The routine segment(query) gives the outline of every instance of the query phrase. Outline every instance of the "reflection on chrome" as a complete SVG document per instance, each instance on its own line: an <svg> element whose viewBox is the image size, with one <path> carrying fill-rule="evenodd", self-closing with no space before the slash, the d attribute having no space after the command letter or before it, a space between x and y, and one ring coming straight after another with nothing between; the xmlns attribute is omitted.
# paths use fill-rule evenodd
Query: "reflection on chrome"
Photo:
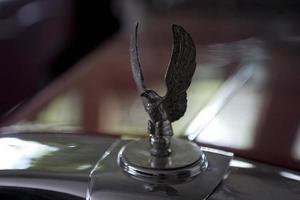
<svg viewBox="0 0 300 200"><path fill-rule="evenodd" d="M223 155L227 156L231 156L229 157L233 156L233 153L231 152L229 152L217 149L206 147L201 146L201 150L207 152L209 152Z"/></svg>
<svg viewBox="0 0 300 200"><path fill-rule="evenodd" d="M296 181L300 181L300 175L293 173L285 171L281 171L280 174L282 176L286 178L291 179Z"/></svg>
<svg viewBox="0 0 300 200"><path fill-rule="evenodd" d="M230 162L230 166L232 167L241 168L253 168L256 166L252 164L251 163L239 160L233 159L235 160L231 160Z"/></svg>
<svg viewBox="0 0 300 200"><path fill-rule="evenodd" d="M88 164L83 164L85 165L81 165L76 168L79 170L85 170L90 168L93 167L92 165Z"/></svg>
<svg viewBox="0 0 300 200"><path fill-rule="evenodd" d="M70 148L76 148L77 146L77 144L68 144L66 145Z"/></svg>
<svg viewBox="0 0 300 200"><path fill-rule="evenodd" d="M7 137L9 138L0 138L0 170L19 169L25 169L29 168L33 166L33 162L42 157L51 153L59 150L59 148L39 143L38 142L28 141L17 138Z"/></svg>

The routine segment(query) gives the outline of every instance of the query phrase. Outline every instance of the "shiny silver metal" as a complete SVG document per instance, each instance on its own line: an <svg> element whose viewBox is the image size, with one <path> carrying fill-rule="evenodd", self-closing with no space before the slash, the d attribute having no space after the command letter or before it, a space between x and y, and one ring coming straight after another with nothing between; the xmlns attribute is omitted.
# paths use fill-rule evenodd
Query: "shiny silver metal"
<svg viewBox="0 0 300 200"><path fill-rule="evenodd" d="M177 139L173 138L171 148L172 153L166 157L159 157L153 156L150 152L151 146L146 139L137 141L130 142L123 147L120 151L118 155L118 162L123 171L128 175L133 178L144 182L156 184L173 184L182 183L191 179L207 169L208 163L205 155L197 145L189 141L181 139Z"/></svg>
<svg viewBox="0 0 300 200"><path fill-rule="evenodd" d="M290 170L281 168L236 157L230 163L230 173L220 184L210 196L207 200L241 200L245 199L250 200L300 200L300 173L295 171Z"/></svg>
<svg viewBox="0 0 300 200"><path fill-rule="evenodd" d="M206 171L195 176L187 181L167 184L155 183L150 183L148 179L144 180L142 179L138 180L130 175L128 178L128 173L124 172L122 168L118 166L116 161L120 158L119 155L120 150L131 141L120 141L114 144L110 150L106 152L104 157L102 157L95 167L90 177L90 182L88 188L87 200L117 199L128 200L134 199L137 200L141 199L146 200L167 200L171 199L184 200L195 200L206 199L214 190L227 174L230 161L233 155L232 153L225 153L221 151L212 151L209 149L203 149L203 152L206 156L208 163Z"/></svg>
<svg viewBox="0 0 300 200"><path fill-rule="evenodd" d="M64 194L74 195L84 200L87 192L88 199L95 200L127 200L131 199L156 200L181 199L188 200L192 199L222 200L226 199L235 200L245 199L250 200L300 200L300 172L236 157L232 158L232 154L214 149L201 147L209 163L207 170L193 179L182 184L168 185L159 185L149 184L136 180L125 175L117 164L117 155L121 148L129 142L110 138L69 134L39 134L35 133L29 134L3 134L0 138L0 146L3 150L0 154L1 165L0 174L0 196L3 200L3 191L9 190L19 195L19 188L28 189L28 195L36 196L38 193L57 192ZM57 151L44 151L57 147ZM42 151L47 154L37 157ZM36 149L31 154L28 150Z"/></svg>

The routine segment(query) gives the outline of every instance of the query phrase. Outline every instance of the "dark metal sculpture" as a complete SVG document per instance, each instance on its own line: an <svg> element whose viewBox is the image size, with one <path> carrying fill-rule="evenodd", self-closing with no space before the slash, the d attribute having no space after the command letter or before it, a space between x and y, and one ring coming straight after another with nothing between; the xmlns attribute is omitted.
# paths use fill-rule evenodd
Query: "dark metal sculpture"
<svg viewBox="0 0 300 200"><path fill-rule="evenodd" d="M183 116L186 110L187 104L187 90L190 85L192 77L194 73L196 65L196 51L195 46L191 37L181 26L175 25L172 26L173 34L173 50L171 58L165 78L167 89L166 95L162 97L158 95L155 91L146 88L139 60L137 46L137 40L138 24L136 24L134 33L132 35L130 49L131 64L133 75L139 94L142 98L145 109L151 118L148 122L148 132L150 136L151 150L151 155L161 157L167 156L171 153L170 146L171 138L173 134L171 123L177 120Z"/></svg>
<svg viewBox="0 0 300 200"><path fill-rule="evenodd" d="M147 184L147 188L164 188L169 184L181 184L192 179L197 179L198 174L202 173L207 169L208 163L205 155L199 147L192 142L181 139L174 138L171 146L171 140L173 132L171 123L177 120L184 115L187 105L187 90L190 85L196 66L195 58L196 54L195 46L191 37L183 28L177 25L172 25L174 41L172 56L165 78L167 89L165 96L161 97L155 91L147 89L145 85L143 76L139 61L137 46L137 38L138 24L136 24L132 37L130 50L132 71L138 90L139 94L142 98L145 109L150 117L148 124L148 130L150 138L150 146L148 140L143 139L126 143L120 150L118 154L118 163L122 170L130 177L143 182Z"/></svg>

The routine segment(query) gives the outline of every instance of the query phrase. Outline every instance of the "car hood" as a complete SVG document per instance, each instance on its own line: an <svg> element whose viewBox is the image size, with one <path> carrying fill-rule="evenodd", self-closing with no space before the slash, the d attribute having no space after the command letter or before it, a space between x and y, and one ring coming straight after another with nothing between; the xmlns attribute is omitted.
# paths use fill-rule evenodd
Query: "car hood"
<svg viewBox="0 0 300 200"><path fill-rule="evenodd" d="M124 199L124 197L131 199L145 199L147 192L140 197L133 193L121 191L128 191L126 187L130 188L129 184L118 187L118 181L123 180L115 173L111 173L109 177L118 177L115 180L106 176L112 169L108 169L109 165L104 165L105 162L111 162L113 154L107 153L117 151L125 141L116 138L108 137L89 136L73 134L63 134L45 133L41 134L33 133L23 133L21 134L10 134L0 137L0 186L28 188L40 189L65 193L84 198L89 198L92 190L96 194L104 194L109 195L107 199ZM300 173L286 169L240 158L234 157L230 162L222 178L214 188L207 194L205 198L210 200L229 199L235 200L242 199L252 200L285 199L295 200L300 198ZM182 199L179 192L176 196L169 196L168 192L160 191L148 193L156 199ZM202 148L205 151L214 156L207 156L212 158L212 163L218 159L215 155L226 155L216 149ZM189 189L189 191L199 191L204 187L200 185ZM166 188L169 190L178 188L172 186ZM119 191L108 191L109 187ZM136 190L131 187L132 192ZM138 183L134 184L139 187ZM107 177L104 181L103 177ZM216 169L211 168L212 171Z"/></svg>
<svg viewBox="0 0 300 200"><path fill-rule="evenodd" d="M89 175L95 166L97 162L116 139L109 137L98 137L73 134L37 133L23 133L21 134L8 134L0 138L0 186L6 186L32 188L48 190L66 193L85 198L87 184L89 180Z"/></svg>

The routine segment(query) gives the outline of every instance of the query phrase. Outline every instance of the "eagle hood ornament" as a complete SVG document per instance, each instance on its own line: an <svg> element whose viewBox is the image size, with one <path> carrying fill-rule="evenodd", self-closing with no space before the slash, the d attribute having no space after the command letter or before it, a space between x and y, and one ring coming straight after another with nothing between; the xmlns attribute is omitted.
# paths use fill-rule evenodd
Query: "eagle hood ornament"
<svg viewBox="0 0 300 200"><path fill-rule="evenodd" d="M165 77L166 89L166 94L163 96L158 95L155 91L151 90L146 87L138 55L137 40L138 24L136 23L135 28L132 34L130 48L130 58L133 77L145 109L149 116L148 126L149 140L144 139L137 141L133 141L123 146L118 155L118 163L126 174L136 179L153 184L174 184L183 182L197 175L206 169L207 165L206 157L199 147L192 142L186 140L174 138L172 140L173 132L171 123L177 120L183 116L187 107L187 89L189 88L196 66L196 49L193 41L191 37L181 26L175 25L172 26L173 36L173 49L171 59Z"/></svg>
<svg viewBox="0 0 300 200"><path fill-rule="evenodd" d="M229 164L233 154L209 148L203 148L188 140L172 137L173 133L171 123L184 115L187 105L186 92L191 82L192 77L194 73L196 64L195 59L196 54L195 46L189 34L181 27L177 25L173 25L173 31L174 41L172 57L166 75L165 80L167 87L167 91L164 96L160 96L154 91L147 88L144 81L138 57L137 44L137 35L138 25L136 24L132 37L130 49L131 61L131 65L134 79L138 89L138 94L141 96L145 109L149 115L148 131L151 139L145 138L138 140L118 140L114 142L97 163L90 176L90 185L88 189L89 193L87 196L90 200L97 199L150 199L169 200L173 199L182 200L192 200L207 199L214 192L221 182L228 174Z"/></svg>
<svg viewBox="0 0 300 200"><path fill-rule="evenodd" d="M146 88L139 60L137 42L138 23L136 23L134 31L132 35L130 47L130 57L132 72L139 94L142 98L144 107L150 118L148 122L148 132L150 137L151 149L151 154L154 156L167 156L171 153L170 146L173 132L171 123L177 120L183 116L187 107L187 94L186 92L190 85L196 66L196 49L193 41L191 37L181 26L175 25L172 26L173 36L173 49L171 58L165 77L165 81L167 89L165 96L161 97L154 91Z"/></svg>

